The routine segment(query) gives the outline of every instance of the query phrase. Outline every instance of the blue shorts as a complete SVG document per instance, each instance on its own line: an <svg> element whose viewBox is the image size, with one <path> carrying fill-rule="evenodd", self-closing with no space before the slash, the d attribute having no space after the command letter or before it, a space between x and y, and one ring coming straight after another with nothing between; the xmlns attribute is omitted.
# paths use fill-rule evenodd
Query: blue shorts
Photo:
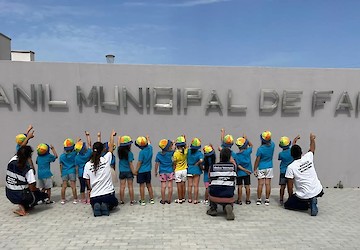
<svg viewBox="0 0 360 250"><path fill-rule="evenodd" d="M121 172L119 173L119 177L120 181L122 179L133 179L134 177L132 173L133 172Z"/></svg>
<svg viewBox="0 0 360 250"><path fill-rule="evenodd" d="M147 184L151 183L151 172L149 171L150 172L138 173L137 178L137 183L140 184L146 183Z"/></svg>

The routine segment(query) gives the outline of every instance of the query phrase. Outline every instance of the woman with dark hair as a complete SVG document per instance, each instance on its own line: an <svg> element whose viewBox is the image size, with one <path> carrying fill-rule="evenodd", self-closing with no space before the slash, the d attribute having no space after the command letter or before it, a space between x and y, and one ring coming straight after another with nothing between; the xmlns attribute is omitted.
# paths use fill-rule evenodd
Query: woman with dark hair
<svg viewBox="0 0 360 250"><path fill-rule="evenodd" d="M109 146L109 151L102 157L102 152L104 147L103 143L99 142L94 143L93 148L93 152L90 160L86 164L84 170L83 178L86 179L87 183L91 188L90 193L90 202L92 206L94 215L95 217L103 215L109 216L109 211L118 205L118 201L115 196L115 192L114 187L112 181L110 166L112 157L114 138L116 134L113 129L110 137Z"/></svg>
<svg viewBox="0 0 360 250"><path fill-rule="evenodd" d="M28 162L32 155L33 149L29 146L21 146L18 150L16 155L9 161L7 169L6 180L6 196L13 204L17 204L19 208L13 212L19 215L23 216L27 215L27 210L37 205L38 201L47 199L48 197L46 193L42 193L36 186L36 181L33 169L29 166Z"/></svg>

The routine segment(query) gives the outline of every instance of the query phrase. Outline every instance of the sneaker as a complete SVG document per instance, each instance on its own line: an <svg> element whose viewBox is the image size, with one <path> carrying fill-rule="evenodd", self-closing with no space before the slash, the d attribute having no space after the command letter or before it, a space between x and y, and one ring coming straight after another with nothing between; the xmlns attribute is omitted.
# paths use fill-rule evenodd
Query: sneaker
<svg viewBox="0 0 360 250"><path fill-rule="evenodd" d="M139 203L141 206L145 206L146 204L147 203L143 200L140 200Z"/></svg>
<svg viewBox="0 0 360 250"><path fill-rule="evenodd" d="M73 200L73 204L77 204L79 202L76 200L77 199Z"/></svg>
<svg viewBox="0 0 360 250"><path fill-rule="evenodd" d="M257 199L256 204L257 205L261 205L262 201L261 203L261 199Z"/></svg>
<svg viewBox="0 0 360 250"><path fill-rule="evenodd" d="M251 202L252 201L248 200L245 202L247 205L251 204Z"/></svg>
<svg viewBox="0 0 360 250"><path fill-rule="evenodd" d="M109 209L107 204L105 203L101 203L100 207L101 211L101 215L104 215L109 216Z"/></svg>
<svg viewBox="0 0 360 250"><path fill-rule="evenodd" d="M164 204L162 205L166 204L166 201L160 200L160 204Z"/></svg>
<svg viewBox="0 0 360 250"><path fill-rule="evenodd" d="M269 199L266 199L265 201L265 205L268 206L270 205L270 203Z"/></svg>
<svg viewBox="0 0 360 250"><path fill-rule="evenodd" d="M208 205L209 203L208 199L207 201L206 199L204 202L205 205Z"/></svg>
<svg viewBox="0 0 360 250"><path fill-rule="evenodd" d="M54 201L48 200L47 199L46 204L54 204L56 202Z"/></svg>
<svg viewBox="0 0 360 250"><path fill-rule="evenodd" d="M93 209L94 217L97 217L102 215L101 210L101 205L99 203L95 203Z"/></svg>
<svg viewBox="0 0 360 250"><path fill-rule="evenodd" d="M120 205L124 205L125 204L124 201L121 200L120 203Z"/></svg>
<svg viewBox="0 0 360 250"><path fill-rule="evenodd" d="M229 204L228 203L225 207L226 217L227 220L234 220L235 216L233 212L233 207Z"/></svg>
<svg viewBox="0 0 360 250"><path fill-rule="evenodd" d="M208 209L206 213L207 213L207 215L213 216L217 216L217 210L216 210L212 208Z"/></svg>
<svg viewBox="0 0 360 250"><path fill-rule="evenodd" d="M155 203L154 199L150 199L149 203L150 201L150 204L154 204Z"/></svg>
<svg viewBox="0 0 360 250"><path fill-rule="evenodd" d="M64 205L66 202L66 200L61 200L61 204Z"/></svg>
<svg viewBox="0 0 360 250"><path fill-rule="evenodd" d="M317 197L313 197L315 198L312 198L310 202L311 216L316 216L318 213L317 201Z"/></svg>
<svg viewBox="0 0 360 250"><path fill-rule="evenodd" d="M130 206L133 206L136 202L137 201L130 201Z"/></svg>

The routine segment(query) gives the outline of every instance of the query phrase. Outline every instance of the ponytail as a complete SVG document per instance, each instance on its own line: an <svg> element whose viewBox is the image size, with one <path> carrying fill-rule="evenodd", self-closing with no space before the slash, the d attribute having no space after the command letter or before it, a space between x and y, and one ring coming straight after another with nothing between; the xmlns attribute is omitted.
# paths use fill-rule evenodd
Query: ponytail
<svg viewBox="0 0 360 250"><path fill-rule="evenodd" d="M103 143L99 142L95 142L93 146L93 152L91 158L91 162L92 162L94 166L94 169L95 175L100 163L100 159L102 152L104 148L104 147Z"/></svg>

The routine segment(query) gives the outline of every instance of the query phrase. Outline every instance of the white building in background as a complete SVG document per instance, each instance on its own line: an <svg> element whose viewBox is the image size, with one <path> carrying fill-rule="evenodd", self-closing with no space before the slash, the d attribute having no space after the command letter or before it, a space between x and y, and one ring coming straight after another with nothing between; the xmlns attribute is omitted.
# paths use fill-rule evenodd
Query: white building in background
<svg viewBox="0 0 360 250"><path fill-rule="evenodd" d="M11 60L14 61L35 61L35 53L32 51L11 51Z"/></svg>
<svg viewBox="0 0 360 250"><path fill-rule="evenodd" d="M3 34L1 32L0 34L0 60L11 60L11 39Z"/></svg>

